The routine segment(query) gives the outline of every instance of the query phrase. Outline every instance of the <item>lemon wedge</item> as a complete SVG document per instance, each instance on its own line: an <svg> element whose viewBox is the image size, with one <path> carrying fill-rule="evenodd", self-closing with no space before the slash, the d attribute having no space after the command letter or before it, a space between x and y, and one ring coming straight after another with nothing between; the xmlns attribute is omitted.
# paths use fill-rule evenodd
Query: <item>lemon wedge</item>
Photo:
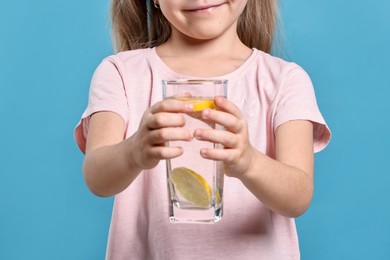
<svg viewBox="0 0 390 260"><path fill-rule="evenodd" d="M211 109L215 109L216 107L214 100L208 99L195 99L191 101L193 104L193 111L195 112L199 111L203 111L203 110L208 108Z"/></svg>
<svg viewBox="0 0 390 260"><path fill-rule="evenodd" d="M212 193L211 188L208 182L200 175L192 170L185 167L179 167L174 169L173 169L171 173L172 181L178 193L185 199L189 202L196 206L201 207L208 208L210 205Z"/></svg>
<svg viewBox="0 0 390 260"><path fill-rule="evenodd" d="M213 98L201 97L197 97L179 96L181 97L177 97L176 99L184 102L193 104L193 112L198 112L208 108L211 109L216 109L216 106L214 102Z"/></svg>

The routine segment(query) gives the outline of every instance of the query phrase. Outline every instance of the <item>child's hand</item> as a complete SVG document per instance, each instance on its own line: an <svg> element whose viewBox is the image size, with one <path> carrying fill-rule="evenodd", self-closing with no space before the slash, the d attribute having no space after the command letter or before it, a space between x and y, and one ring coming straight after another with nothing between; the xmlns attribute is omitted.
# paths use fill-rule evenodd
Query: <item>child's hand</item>
<svg viewBox="0 0 390 260"><path fill-rule="evenodd" d="M194 137L200 140L222 144L225 149L202 149L201 154L204 158L221 161L224 161L226 173L229 176L241 178L248 170L248 168L251 164L251 159L254 153L254 149L249 142L247 121L243 116L240 110L233 103L222 97L217 97L214 102L220 110L205 109L202 114L202 118L205 120L217 123L225 127L226 131L223 131L211 129L197 129L194 134Z"/></svg>
<svg viewBox="0 0 390 260"><path fill-rule="evenodd" d="M165 100L157 103L145 111L140 123L138 130L132 137L133 147L132 156L139 167L143 169L149 169L155 167L161 159L173 158L179 156L183 153L183 149L180 147L166 147L165 143L169 141L179 141L177 140L189 141L193 138L193 134L190 130L183 128L185 121L183 114L179 113L187 113L193 111L193 105L175 100Z"/></svg>

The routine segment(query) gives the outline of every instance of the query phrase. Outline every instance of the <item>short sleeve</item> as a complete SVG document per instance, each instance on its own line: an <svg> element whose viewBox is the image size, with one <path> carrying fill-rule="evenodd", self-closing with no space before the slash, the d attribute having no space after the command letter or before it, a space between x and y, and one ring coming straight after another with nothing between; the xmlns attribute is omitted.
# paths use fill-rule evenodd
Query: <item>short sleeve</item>
<svg viewBox="0 0 390 260"><path fill-rule="evenodd" d="M293 120L308 120L314 123L313 137L314 141L314 151L319 152L327 146L331 138L331 133L318 107L314 90L311 80L307 74L302 68L295 64L292 65L294 66L287 71L283 80L278 94L274 122L274 130L283 123Z"/></svg>
<svg viewBox="0 0 390 260"><path fill-rule="evenodd" d="M86 138L88 131L89 121L91 114L101 111L107 111L114 112L121 116L127 124L128 106L125 89L123 67L118 58L111 56L102 61L95 71L91 80L88 105L81 117L81 118L74 131L74 135L76 142L83 153L85 152Z"/></svg>

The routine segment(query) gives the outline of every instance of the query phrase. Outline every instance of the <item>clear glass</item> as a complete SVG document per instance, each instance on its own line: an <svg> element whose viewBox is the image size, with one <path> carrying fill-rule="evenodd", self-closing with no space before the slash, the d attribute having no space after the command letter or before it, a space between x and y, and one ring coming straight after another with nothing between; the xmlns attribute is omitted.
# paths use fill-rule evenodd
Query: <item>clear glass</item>
<svg viewBox="0 0 390 260"><path fill-rule="evenodd" d="M195 138L191 141L173 141L166 144L167 146L178 147L182 147L184 151L182 155L176 158L166 160L168 189L169 197L169 220L173 223L215 223L221 220L223 211L223 194L224 170L222 162L205 159L200 155L201 148L213 148L222 149L219 144L196 140ZM201 112L206 108L215 109L214 100L215 96L227 96L227 80L182 80L178 81L163 81L163 99L177 99L186 102L190 102L194 104L194 111L184 115L186 123L184 127L193 131L198 128L205 129L209 128L218 129L224 129L220 125L201 120Z"/></svg>

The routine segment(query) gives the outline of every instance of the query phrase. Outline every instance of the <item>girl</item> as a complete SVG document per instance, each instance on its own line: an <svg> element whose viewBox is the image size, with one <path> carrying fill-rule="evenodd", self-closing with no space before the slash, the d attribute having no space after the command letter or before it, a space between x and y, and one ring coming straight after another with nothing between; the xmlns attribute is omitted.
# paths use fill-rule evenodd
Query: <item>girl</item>
<svg viewBox="0 0 390 260"><path fill-rule="evenodd" d="M269 55L274 33L276 17L276 0L155 0L112 0L112 18L114 37L118 53L105 59L96 70L91 83L89 103L75 132L75 137L80 148L85 154L83 169L85 180L91 191L98 196L115 196L107 253L108 259L299 259L299 249L294 219L306 211L312 198L314 153L324 148L330 139L330 133L319 111L310 79L299 66ZM223 161L226 171L224 191L224 218L215 225L171 224L167 221L168 205L164 159L180 156L183 152L180 147L165 147L164 142L176 140L190 140L194 138L222 144L225 149L204 149L200 151L203 158ZM183 127L184 121L182 114L193 111L191 105L172 100L162 101L161 80L194 79L199 78L228 79L228 100L221 97L215 99L218 110L203 110L202 119L223 125L227 131L197 129L194 133Z"/></svg>

